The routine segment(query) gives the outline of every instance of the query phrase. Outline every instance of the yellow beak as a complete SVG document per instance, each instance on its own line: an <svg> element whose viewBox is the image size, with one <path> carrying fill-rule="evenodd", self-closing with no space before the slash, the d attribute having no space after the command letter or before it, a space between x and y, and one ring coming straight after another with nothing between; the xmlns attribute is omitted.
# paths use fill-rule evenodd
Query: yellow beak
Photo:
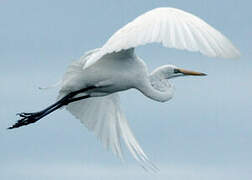
<svg viewBox="0 0 252 180"><path fill-rule="evenodd" d="M199 72L192 71L178 68L177 70L176 68L177 71L185 75L200 76L206 76L207 74Z"/></svg>

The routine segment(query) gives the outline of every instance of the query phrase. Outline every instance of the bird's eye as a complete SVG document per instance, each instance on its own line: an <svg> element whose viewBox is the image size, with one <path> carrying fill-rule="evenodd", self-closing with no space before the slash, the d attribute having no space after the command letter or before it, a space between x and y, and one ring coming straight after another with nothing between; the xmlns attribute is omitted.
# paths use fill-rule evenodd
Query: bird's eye
<svg viewBox="0 0 252 180"><path fill-rule="evenodd" d="M178 69L174 69L174 73L180 73L182 72Z"/></svg>

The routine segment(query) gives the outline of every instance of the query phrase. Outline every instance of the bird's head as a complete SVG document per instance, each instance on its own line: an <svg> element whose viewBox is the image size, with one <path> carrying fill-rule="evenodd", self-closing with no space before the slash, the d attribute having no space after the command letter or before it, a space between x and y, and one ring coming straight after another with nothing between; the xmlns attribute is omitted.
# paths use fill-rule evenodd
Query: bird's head
<svg viewBox="0 0 252 180"><path fill-rule="evenodd" d="M177 67L173 65L165 65L160 67L159 67L152 72L152 74L154 74L160 77L160 78L169 79L182 76L206 76L206 74L204 73L188 70L187 70L180 68Z"/></svg>
<svg viewBox="0 0 252 180"><path fill-rule="evenodd" d="M198 72L187 70L180 68L177 67L173 65L165 65L159 67L152 72L151 73L149 77L149 82L151 83L147 83L144 85L139 87L139 90L148 97L154 100L161 102L165 102L169 100L173 97L174 91L174 86L168 82L168 78L169 79L182 76L205 76L206 74Z"/></svg>

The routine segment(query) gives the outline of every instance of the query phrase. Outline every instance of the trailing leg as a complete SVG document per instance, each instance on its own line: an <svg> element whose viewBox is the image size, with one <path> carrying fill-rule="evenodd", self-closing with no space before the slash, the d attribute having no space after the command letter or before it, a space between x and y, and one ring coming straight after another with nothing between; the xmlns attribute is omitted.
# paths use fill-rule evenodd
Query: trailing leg
<svg viewBox="0 0 252 180"><path fill-rule="evenodd" d="M55 103L41 111L33 113L19 113L17 114L21 119L17 121L14 125L8 128L8 129L12 129L16 128L33 123L34 123L47 115L60 108L66 105L75 101L76 101L88 98L91 96L87 95L75 98L73 97L77 95L77 94L82 93L95 88L96 87L88 87L90 88L86 88L76 91L70 93Z"/></svg>

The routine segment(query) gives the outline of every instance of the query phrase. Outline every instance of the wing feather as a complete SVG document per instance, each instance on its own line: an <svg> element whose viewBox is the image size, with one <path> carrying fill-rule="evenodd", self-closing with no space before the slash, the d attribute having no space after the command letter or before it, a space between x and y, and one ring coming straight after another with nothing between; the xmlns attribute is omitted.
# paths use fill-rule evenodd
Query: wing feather
<svg viewBox="0 0 252 180"><path fill-rule="evenodd" d="M192 51L198 51L205 55L212 57L229 58L235 58L239 57L240 53L225 36L198 17L187 12L173 8L156 8L140 16L117 31L104 45L99 52L91 55L84 68L86 68L93 64L103 56L106 54L114 52L118 52L124 49L132 48L149 43L162 43L165 47L181 49Z"/></svg>
<svg viewBox="0 0 252 180"><path fill-rule="evenodd" d="M133 157L139 162L141 166L147 169L154 171L158 169L151 163L134 136L125 117L120 108L119 97L120 96L116 93L110 95L101 97L95 97L71 103L72 104L67 105L66 109L84 124L88 129L94 133L105 147L105 148L110 149L117 156L123 160L123 156L120 139L122 138Z"/></svg>

